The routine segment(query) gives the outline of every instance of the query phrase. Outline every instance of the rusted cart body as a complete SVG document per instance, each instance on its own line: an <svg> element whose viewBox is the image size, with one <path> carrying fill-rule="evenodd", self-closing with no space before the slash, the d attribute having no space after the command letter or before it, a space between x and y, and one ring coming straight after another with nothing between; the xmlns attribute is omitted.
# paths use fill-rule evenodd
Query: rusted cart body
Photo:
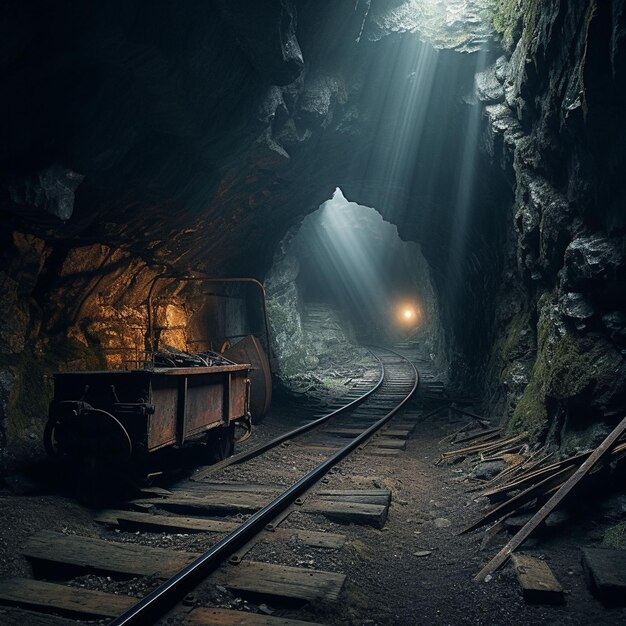
<svg viewBox="0 0 626 626"><path fill-rule="evenodd" d="M51 407L46 438L49 451L74 456L93 455L110 461L142 458L151 453L169 447L180 447L195 441L209 440L218 431L230 428L236 421L248 419L250 390L249 364L234 364L209 367L188 367L58 373L55 377L55 392Z"/></svg>

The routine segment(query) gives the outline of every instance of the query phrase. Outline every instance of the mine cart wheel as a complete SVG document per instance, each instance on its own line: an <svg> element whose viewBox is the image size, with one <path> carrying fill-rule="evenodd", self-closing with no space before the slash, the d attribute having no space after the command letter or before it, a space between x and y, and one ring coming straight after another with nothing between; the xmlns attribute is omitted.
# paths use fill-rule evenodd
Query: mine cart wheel
<svg viewBox="0 0 626 626"><path fill-rule="evenodd" d="M82 412L80 421L74 423L82 450L86 457L92 456L116 464L126 462L131 458L133 449L131 439L127 431L118 419L110 413L99 409L92 408Z"/></svg>
<svg viewBox="0 0 626 626"><path fill-rule="evenodd" d="M45 426L43 440L44 444L44 448L48 456L53 459L58 459L61 455L61 454L56 437L56 428L58 424L57 419L49 419Z"/></svg>
<svg viewBox="0 0 626 626"><path fill-rule="evenodd" d="M207 444L208 452L208 462L213 463L218 462L227 458L233 454L234 450L234 423L226 427L215 429L215 432L211 433Z"/></svg>

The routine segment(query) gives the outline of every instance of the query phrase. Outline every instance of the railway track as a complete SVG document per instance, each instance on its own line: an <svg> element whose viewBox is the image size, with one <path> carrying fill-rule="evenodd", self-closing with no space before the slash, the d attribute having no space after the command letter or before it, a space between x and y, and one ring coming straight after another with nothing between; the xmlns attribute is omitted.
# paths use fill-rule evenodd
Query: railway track
<svg viewBox="0 0 626 626"><path fill-rule="evenodd" d="M323 550L339 550L345 539L340 533L294 527L286 522L292 514L316 516L311 518L384 527L392 495L386 488L328 489L323 481L341 460L352 454L391 456L401 454L418 414L402 411L418 387L419 376L412 362L390 350L374 349L382 371L379 378L355 387L340 405L321 415L310 415L300 427L199 472L187 480L169 488L144 489L140 497L118 509L95 512L94 520L103 527L103 538L43 532L31 537L23 551L41 578L0 581L0 601L21 607L67 614L81 618L112 618L111 626L154 623L167 614L184 624L295 624L303 622L215 608L204 608L187 595L208 576L223 588L238 593L300 601L337 600L346 574L249 560L248 555L261 543L292 542ZM98 577L98 586L77 582L88 573ZM61 624L38 613L38 624ZM53 576L62 577L66 584L43 581ZM132 586L146 592L143 598L134 597ZM18 617L15 623L30 623Z"/></svg>

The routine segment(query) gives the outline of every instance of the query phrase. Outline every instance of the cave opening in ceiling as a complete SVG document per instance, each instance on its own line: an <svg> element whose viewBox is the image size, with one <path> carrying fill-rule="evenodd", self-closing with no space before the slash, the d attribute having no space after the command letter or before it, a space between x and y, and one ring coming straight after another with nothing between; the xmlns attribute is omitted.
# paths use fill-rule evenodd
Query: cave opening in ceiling
<svg viewBox="0 0 626 626"><path fill-rule="evenodd" d="M266 280L269 317L273 332L274 351L278 361L278 370L287 376L302 371L330 368L345 349L355 349L362 344L388 344L400 341L415 341L420 343L432 359L436 358L441 334L437 296L430 277L430 271L417 243L401 241L395 226L385 221L377 210L348 201L338 187L332 197L304 219L299 227L290 231L282 242Z"/></svg>

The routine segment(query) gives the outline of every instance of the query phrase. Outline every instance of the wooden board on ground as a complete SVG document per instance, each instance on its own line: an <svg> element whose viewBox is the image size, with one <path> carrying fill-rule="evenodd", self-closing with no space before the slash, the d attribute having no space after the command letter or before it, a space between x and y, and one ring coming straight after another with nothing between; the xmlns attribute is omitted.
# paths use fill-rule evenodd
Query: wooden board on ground
<svg viewBox="0 0 626 626"><path fill-rule="evenodd" d="M504 563L515 549L520 546L545 519L569 494L592 469L608 455L615 444L626 430L626 416L613 430L582 464L567 480L533 516L525 525L474 578L475 582L483 581Z"/></svg>
<svg viewBox="0 0 626 626"><path fill-rule="evenodd" d="M401 450L384 448L380 448L372 445L365 447L365 452L369 455L373 456L386 457L393 457L401 455Z"/></svg>
<svg viewBox="0 0 626 626"><path fill-rule="evenodd" d="M158 531L173 531L186 533L199 532L214 532L225 533L230 532L238 528L240 524L204 518L158 515L141 512L110 510L101 513L93 519L98 522L118 526L129 530ZM317 547L335 549L341 548L345 542L345 536L333 533L293 529L279 529L272 533L264 535L263 540L270 541L287 541L292 537L306 545Z"/></svg>
<svg viewBox="0 0 626 626"><path fill-rule="evenodd" d="M22 551L29 560L41 563L54 563L81 568L86 571L106 572L137 576L156 576L167 578L172 576L200 554L126 543L110 542L99 539L69 535L48 531L41 531L28 540Z"/></svg>
<svg viewBox="0 0 626 626"><path fill-rule="evenodd" d="M306 601L321 599L332 601L336 601L345 581L346 575L326 571L307 569L250 561L243 561L239 565L220 570L214 574L215 580L231 590Z"/></svg>
<svg viewBox="0 0 626 626"><path fill-rule="evenodd" d="M238 523L206 518L159 515L138 511L107 510L99 512L93 519L99 523L117 526L129 530L136 530L161 532L165 531L176 532L206 532L229 533L239 527Z"/></svg>
<svg viewBox="0 0 626 626"><path fill-rule="evenodd" d="M55 610L60 612L94 618L115 617L123 613L137 602L139 598L111 594L100 591L91 590L35 580L20 578L13 578L0 581L0 602L7 603L29 608Z"/></svg>
<svg viewBox="0 0 626 626"><path fill-rule="evenodd" d="M364 495L360 494L339 496L331 495L324 495L316 492L316 499L323 500L328 500L340 502L351 502L365 504L373 504L388 505L390 501L390 496L385 494Z"/></svg>
<svg viewBox="0 0 626 626"><path fill-rule="evenodd" d="M324 432L330 435L351 438L359 436L368 425L363 425L363 427L337 428L326 429ZM400 438L406 438L410 433L411 428L391 428L382 431L382 434L387 437Z"/></svg>
<svg viewBox="0 0 626 626"><path fill-rule="evenodd" d="M545 561L525 555L512 554L512 562L525 600L531 603L535 603L558 604L563 602L563 590L553 573Z"/></svg>
<svg viewBox="0 0 626 626"><path fill-rule="evenodd" d="M366 489L332 489L322 488L315 491L316 497L325 496L340 499L347 497L361 497L363 502L367 502L367 498L374 497L384 499L388 501L391 499L391 490L382 488Z"/></svg>
<svg viewBox="0 0 626 626"><path fill-rule="evenodd" d="M163 509L173 511L196 511L213 512L217 514L222 513L254 512L266 505L273 499L269 494L261 494L226 492L207 493L203 494L191 491L175 491L173 495L162 498L146 498L132 503L148 503Z"/></svg>
<svg viewBox="0 0 626 626"><path fill-rule="evenodd" d="M205 480L205 481L188 484L185 490L194 493L200 492L204 493L218 492L252 493L259 494L279 495L285 488L275 484L270 485L247 482L238 482L216 481Z"/></svg>
<svg viewBox="0 0 626 626"><path fill-rule="evenodd" d="M0 607L0 623L4 626L77 626L76 621L65 618L12 607Z"/></svg>
<svg viewBox="0 0 626 626"><path fill-rule="evenodd" d="M321 514L331 520L346 523L365 524L380 528L384 526L388 513L389 505L369 504L316 499L311 499L301 508L304 512L312 514Z"/></svg>
<svg viewBox="0 0 626 626"><path fill-rule="evenodd" d="M216 608L195 608L185 619L183 623L186 626L322 626L316 623L308 622L287 618L283 618L226 609Z"/></svg>
<svg viewBox="0 0 626 626"><path fill-rule="evenodd" d="M320 444L312 443L310 444L298 444L298 448L308 453L315 454L330 454L336 452L341 448L338 446L331 446Z"/></svg>
<svg viewBox="0 0 626 626"><path fill-rule="evenodd" d="M381 436L371 440L371 444L376 447L380 448L396 450L406 450L406 440L398 439Z"/></svg>
<svg viewBox="0 0 626 626"><path fill-rule="evenodd" d="M582 565L591 591L607 604L616 605L626 605L626 550L603 548L582 548Z"/></svg>
<svg viewBox="0 0 626 626"><path fill-rule="evenodd" d="M294 538L304 544L314 547L333 549L340 549L345 543L346 539L345 535L334 533L293 529L289 529L277 528L271 532L263 533L263 540L284 542L289 541L290 538Z"/></svg>

